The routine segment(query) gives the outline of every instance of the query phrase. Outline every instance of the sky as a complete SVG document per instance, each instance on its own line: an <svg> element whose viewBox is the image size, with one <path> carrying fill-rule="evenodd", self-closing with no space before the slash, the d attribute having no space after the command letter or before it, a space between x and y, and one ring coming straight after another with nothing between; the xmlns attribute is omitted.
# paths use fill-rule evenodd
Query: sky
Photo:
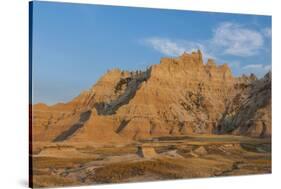
<svg viewBox="0 0 281 189"><path fill-rule="evenodd" d="M181 55L184 51L189 52L199 49L203 52L204 61L211 57L218 64L226 63L231 67L233 75L238 76L244 74L254 73L257 77L261 77L271 69L271 16L266 16L188 11L141 8L109 6L82 4L43 2L33 2L32 71L32 104L42 102L50 105L60 102L67 102L77 96L83 91L89 89L108 70L115 68L126 70L136 70L145 69L150 65L159 63L161 57L175 57Z"/></svg>

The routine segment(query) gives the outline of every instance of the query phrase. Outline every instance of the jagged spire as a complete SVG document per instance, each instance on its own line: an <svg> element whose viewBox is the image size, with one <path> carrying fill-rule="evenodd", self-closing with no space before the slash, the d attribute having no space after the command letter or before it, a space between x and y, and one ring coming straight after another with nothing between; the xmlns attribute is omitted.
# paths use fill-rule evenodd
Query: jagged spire
<svg viewBox="0 0 281 189"><path fill-rule="evenodd" d="M202 54L200 49L198 49L197 52L199 58L199 62L202 63L203 63L203 61Z"/></svg>
<svg viewBox="0 0 281 189"><path fill-rule="evenodd" d="M258 79L257 78L255 74L253 73L250 74L250 79L254 81Z"/></svg>
<svg viewBox="0 0 281 189"><path fill-rule="evenodd" d="M196 63L203 64L203 58L202 53L200 49L199 49L196 51L191 52L191 54L190 54L185 51L180 57L180 58L189 59L193 59Z"/></svg>
<svg viewBox="0 0 281 189"><path fill-rule="evenodd" d="M215 67L216 67L216 65L214 59L209 58L207 61L206 65L208 66Z"/></svg>

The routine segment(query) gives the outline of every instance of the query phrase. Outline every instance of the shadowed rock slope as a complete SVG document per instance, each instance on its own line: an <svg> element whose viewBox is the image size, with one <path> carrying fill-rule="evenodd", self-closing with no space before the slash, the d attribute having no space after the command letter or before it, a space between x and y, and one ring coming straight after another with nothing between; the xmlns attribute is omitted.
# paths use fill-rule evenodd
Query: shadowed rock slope
<svg viewBox="0 0 281 189"><path fill-rule="evenodd" d="M130 72L114 69L108 72L89 90L84 92L68 103L49 106L42 104L33 105L32 115L33 141L62 141L108 143L113 142L126 142L159 136L208 133L244 135L258 137L271 137L271 72L261 79L257 79L254 75L237 77L233 76L227 64L217 66L213 60L209 59L205 65L200 50L191 54L185 53L175 58L162 58L159 64L153 65L145 71Z"/></svg>

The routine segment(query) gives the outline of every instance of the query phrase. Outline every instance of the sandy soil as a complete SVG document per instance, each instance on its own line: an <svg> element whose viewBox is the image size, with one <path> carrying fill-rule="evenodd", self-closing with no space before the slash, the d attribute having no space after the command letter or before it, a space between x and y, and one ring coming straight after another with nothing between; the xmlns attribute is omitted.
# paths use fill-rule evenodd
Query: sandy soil
<svg viewBox="0 0 281 189"><path fill-rule="evenodd" d="M112 145L100 146L93 144L77 144L73 143L69 144L61 143L35 143L32 157L33 169L33 181L34 187L45 187L96 184L109 183L134 182L157 180L177 179L236 175L259 174L271 173L271 138L262 139L224 135L200 135L196 136L191 136L167 137L156 138L136 143L116 146Z"/></svg>

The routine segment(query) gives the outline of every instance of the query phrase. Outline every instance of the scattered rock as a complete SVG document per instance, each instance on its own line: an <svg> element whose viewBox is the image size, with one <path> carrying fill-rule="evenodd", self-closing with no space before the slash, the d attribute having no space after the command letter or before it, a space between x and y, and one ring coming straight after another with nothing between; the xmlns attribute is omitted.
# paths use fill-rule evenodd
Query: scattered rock
<svg viewBox="0 0 281 189"><path fill-rule="evenodd" d="M205 147L201 146L192 151L194 152L194 153L200 156L202 156L208 154L207 149L206 151Z"/></svg>

